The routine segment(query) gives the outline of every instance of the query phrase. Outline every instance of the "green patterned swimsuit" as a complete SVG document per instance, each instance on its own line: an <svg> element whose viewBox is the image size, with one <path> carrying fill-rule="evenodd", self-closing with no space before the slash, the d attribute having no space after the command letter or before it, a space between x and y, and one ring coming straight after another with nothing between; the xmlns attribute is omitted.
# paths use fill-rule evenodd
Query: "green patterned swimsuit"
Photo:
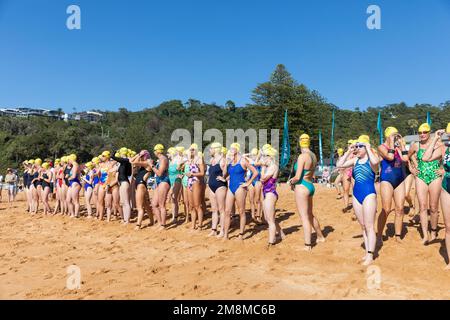
<svg viewBox="0 0 450 320"><path fill-rule="evenodd" d="M428 186L430 184L439 177L436 173L437 170L440 169L440 164L439 160L429 161L431 162L426 162L422 160L425 149L420 149L420 145L417 153L418 165L419 174L418 172L418 178L425 182Z"/></svg>
<svg viewBox="0 0 450 320"><path fill-rule="evenodd" d="M448 193L450 194L450 147L448 147L444 156L443 162L443 166L445 170L445 174L443 178L442 184L442 188Z"/></svg>

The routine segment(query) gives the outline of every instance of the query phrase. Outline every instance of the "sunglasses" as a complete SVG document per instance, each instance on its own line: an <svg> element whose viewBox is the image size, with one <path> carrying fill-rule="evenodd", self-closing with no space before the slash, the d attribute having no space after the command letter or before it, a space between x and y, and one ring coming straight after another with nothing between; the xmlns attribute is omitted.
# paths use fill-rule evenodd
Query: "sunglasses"
<svg viewBox="0 0 450 320"><path fill-rule="evenodd" d="M419 135L424 135L429 133L429 131L419 131L419 133L418 131Z"/></svg>
<svg viewBox="0 0 450 320"><path fill-rule="evenodd" d="M364 148L365 146L361 144L359 144L354 146L357 148Z"/></svg>

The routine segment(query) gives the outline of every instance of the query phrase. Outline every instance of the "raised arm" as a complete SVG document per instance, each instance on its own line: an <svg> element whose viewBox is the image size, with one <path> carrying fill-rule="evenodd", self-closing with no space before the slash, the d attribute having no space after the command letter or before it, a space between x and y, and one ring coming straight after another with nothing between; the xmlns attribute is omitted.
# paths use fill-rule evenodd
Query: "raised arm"
<svg viewBox="0 0 450 320"><path fill-rule="evenodd" d="M427 148L423 155L422 160L427 162L432 161L439 160L442 156L442 154L439 146L437 146L441 136L445 131L446 130L438 130L435 134L430 144Z"/></svg>

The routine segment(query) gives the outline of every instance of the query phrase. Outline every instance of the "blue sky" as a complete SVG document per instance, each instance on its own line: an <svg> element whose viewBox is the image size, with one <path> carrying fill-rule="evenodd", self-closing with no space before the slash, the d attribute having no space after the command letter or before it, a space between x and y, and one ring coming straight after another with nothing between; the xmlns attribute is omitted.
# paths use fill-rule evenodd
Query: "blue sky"
<svg viewBox="0 0 450 320"><path fill-rule="evenodd" d="M134 0L124 1L102 0L0 0L0 107L25 106L59 108L69 111L96 108L114 110L120 107L136 110L156 105L165 100L191 98L224 104L229 98L241 106L251 102L251 91L259 83L266 81L277 64L282 62L298 81L319 92L329 101L343 108L378 106L396 102L438 104L450 99L450 0L318 0L314 1L296 0L223 0L174 0L170 1ZM81 6L82 30L72 32L66 28L66 9L71 3ZM380 5L382 12L382 30L372 31L366 28L366 9L371 4Z"/></svg>

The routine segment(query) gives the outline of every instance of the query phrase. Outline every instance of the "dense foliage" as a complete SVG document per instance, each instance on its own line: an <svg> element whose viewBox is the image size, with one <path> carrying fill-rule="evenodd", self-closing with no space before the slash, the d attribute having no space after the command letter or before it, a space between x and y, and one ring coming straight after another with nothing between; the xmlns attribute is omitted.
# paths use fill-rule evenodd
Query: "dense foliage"
<svg viewBox="0 0 450 320"><path fill-rule="evenodd" d="M423 104L408 106L404 103L393 104L382 107L370 107L366 110L343 110L328 102L318 93L295 81L283 65L278 65L268 81L260 84L253 91L252 96L253 104L238 108L231 100L223 106L205 103L191 99L184 103L178 100L163 102L158 106L137 112L131 112L121 108L118 112L107 112L101 123L89 123L82 121L65 122L48 118L31 118L27 119L6 117L0 117L0 170L8 166L16 167L19 162L32 158L53 158L66 154L75 153L85 162L105 149L115 150L123 146L136 150L149 149L158 142L169 146L172 130L182 127L193 132L194 120L202 120L204 129L215 128L221 130L225 136L225 129L282 129L284 110L288 110L290 131L291 151L294 155L299 152L297 141L299 134L306 132L311 136L314 151L318 152L318 131L322 130L324 155L329 157L330 151L331 118L333 107L336 111L335 147L344 146L348 139L355 138L364 133L370 135L374 144L378 142L377 123L378 112L381 111L384 127L395 125L403 135L415 134L420 123L425 122L427 112L430 112L434 128L444 128L450 120L450 100L438 106Z"/></svg>

